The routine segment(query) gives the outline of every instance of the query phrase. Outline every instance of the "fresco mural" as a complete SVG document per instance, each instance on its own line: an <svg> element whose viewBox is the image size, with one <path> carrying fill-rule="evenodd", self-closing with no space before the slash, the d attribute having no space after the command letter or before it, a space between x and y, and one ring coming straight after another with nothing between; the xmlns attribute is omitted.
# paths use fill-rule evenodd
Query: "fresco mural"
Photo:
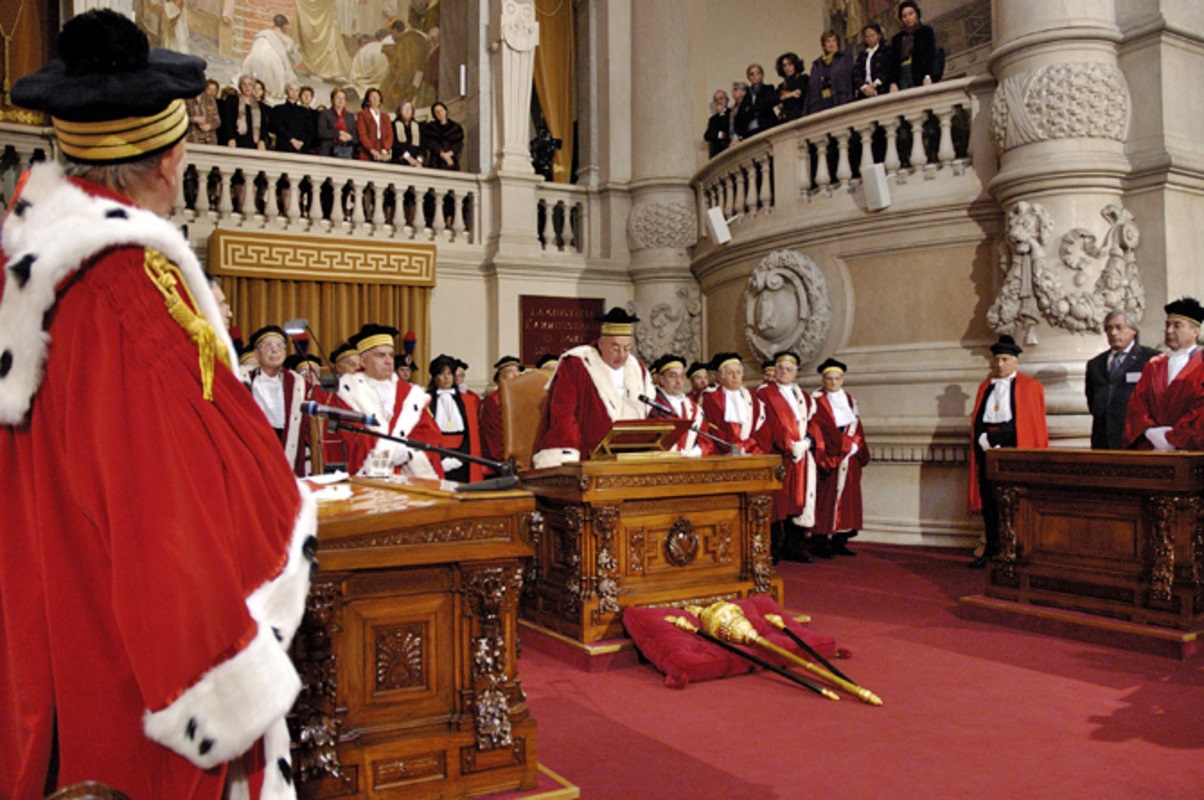
<svg viewBox="0 0 1204 800"><path fill-rule="evenodd" d="M282 102L286 84L294 80L315 90L314 108L328 106L332 89L341 88L348 93L348 106L356 111L366 91L374 86L382 90L384 108L394 113L405 100L413 103L422 114L438 99L440 0L134 0L134 18L151 39L152 45L197 55L209 62L208 75L225 87L236 87L240 75L248 74L264 83L268 104Z"/></svg>

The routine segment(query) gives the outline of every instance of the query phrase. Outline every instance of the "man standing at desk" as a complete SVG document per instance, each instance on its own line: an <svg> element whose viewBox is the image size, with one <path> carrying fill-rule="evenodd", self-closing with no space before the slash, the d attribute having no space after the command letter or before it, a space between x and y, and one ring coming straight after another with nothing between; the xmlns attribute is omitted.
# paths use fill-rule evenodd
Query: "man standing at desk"
<svg viewBox="0 0 1204 800"><path fill-rule="evenodd" d="M1085 387L1087 403L1093 418L1091 445L1092 449L1121 449L1127 408L1130 397L1140 377L1145 363L1158 353L1155 349L1142 346L1137 340L1137 330L1129 318L1129 312L1119 308L1105 316L1104 327L1109 349L1086 362Z"/></svg>
<svg viewBox="0 0 1204 800"><path fill-rule="evenodd" d="M999 551L999 527L998 510L993 484L986 479L986 451L996 447L1047 448L1048 442L1044 390L1039 381L1017 372L1021 350L1010 335L1002 335L990 348L992 355L992 369L990 377L979 386L974 408L970 457L970 512L982 511L987 544L982 555L968 564L972 568L983 568Z"/></svg>
<svg viewBox="0 0 1204 800"><path fill-rule="evenodd" d="M550 384L545 429L537 444L532 465L538 469L555 467L565 463L585 460L618 420L641 419L647 417L647 406L638 398L655 396L656 389L648 372L632 353L635 323L640 321L617 306L596 319L602 324L597 342L576 347L561 356L555 375Z"/></svg>
<svg viewBox="0 0 1204 800"><path fill-rule="evenodd" d="M1195 298L1184 297L1165 305L1164 343L1168 352L1152 357L1147 363L1129 401L1124 430L1124 444L1127 448L1158 451L1197 450L1204 448L1204 384L1204 362L1197 344L1204 310Z"/></svg>

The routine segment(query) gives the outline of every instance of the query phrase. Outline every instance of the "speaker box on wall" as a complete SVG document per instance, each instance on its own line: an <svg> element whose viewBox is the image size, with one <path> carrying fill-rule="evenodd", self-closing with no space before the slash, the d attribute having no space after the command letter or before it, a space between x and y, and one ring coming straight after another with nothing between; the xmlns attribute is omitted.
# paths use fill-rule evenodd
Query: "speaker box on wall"
<svg viewBox="0 0 1204 800"><path fill-rule="evenodd" d="M716 245L721 245L731 241L732 237L726 220L723 211L720 207L713 207L708 209L706 216L707 223L710 235Z"/></svg>
<svg viewBox="0 0 1204 800"><path fill-rule="evenodd" d="M891 205L891 198L884 167L882 163L874 163L867 169L862 171L862 179L867 209L873 211L884 209Z"/></svg>

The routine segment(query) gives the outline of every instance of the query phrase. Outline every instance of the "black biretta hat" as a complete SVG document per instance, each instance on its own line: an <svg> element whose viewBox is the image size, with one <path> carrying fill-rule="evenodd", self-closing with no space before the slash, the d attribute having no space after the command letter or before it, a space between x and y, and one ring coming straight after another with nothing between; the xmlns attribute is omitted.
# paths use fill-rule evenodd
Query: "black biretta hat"
<svg viewBox="0 0 1204 800"><path fill-rule="evenodd" d="M1199 326L1204 322L1204 310L1199 301L1194 298L1185 296L1168 303L1164 308L1165 313L1170 317L1180 317Z"/></svg>
<svg viewBox="0 0 1204 800"><path fill-rule="evenodd" d="M1005 354L1007 355L1018 356L1024 351L1017 345L1012 336L1004 334L999 337L998 341L990 346L990 352L995 355Z"/></svg>
<svg viewBox="0 0 1204 800"><path fill-rule="evenodd" d="M619 306L611 308L606 314L597 316L597 321L601 323L601 335L634 336L635 323L639 322L639 318L629 314Z"/></svg>
<svg viewBox="0 0 1204 800"><path fill-rule="evenodd" d="M205 60L159 48L150 48L146 35L127 17L109 9L97 9L69 19L58 36L57 51L62 55L14 84L10 93L14 105L50 113L61 149L71 159L88 163L120 163L147 156L175 145L186 135L190 123L183 101L201 94L205 86Z"/></svg>

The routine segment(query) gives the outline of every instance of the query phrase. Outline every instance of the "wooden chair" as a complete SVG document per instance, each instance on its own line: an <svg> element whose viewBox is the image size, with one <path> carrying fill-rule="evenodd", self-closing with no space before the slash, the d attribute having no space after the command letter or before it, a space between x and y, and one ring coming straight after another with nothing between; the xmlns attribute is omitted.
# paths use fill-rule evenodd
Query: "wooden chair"
<svg viewBox="0 0 1204 800"><path fill-rule="evenodd" d="M531 469L535 447L543 431L547 397L546 387L553 374L550 370L528 370L513 379L501 382L499 386L503 433L503 460L513 458L520 472Z"/></svg>

